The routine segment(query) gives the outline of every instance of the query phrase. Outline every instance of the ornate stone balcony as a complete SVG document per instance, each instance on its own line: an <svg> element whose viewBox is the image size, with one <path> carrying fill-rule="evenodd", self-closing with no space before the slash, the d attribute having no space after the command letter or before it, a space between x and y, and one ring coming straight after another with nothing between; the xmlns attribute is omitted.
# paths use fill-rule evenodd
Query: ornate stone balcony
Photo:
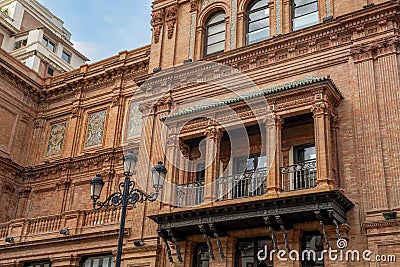
<svg viewBox="0 0 400 267"><path fill-rule="evenodd" d="M56 215L27 219L20 219L11 221L6 223L0 224L0 247L6 237L13 237L16 243L30 242L60 238L61 238L60 230L67 227L69 235L83 235L90 234L95 232L98 233L98 226L102 226L101 231L104 232L110 231L115 233L119 228L119 223L121 212L119 208L112 208L98 211L89 210L81 211L71 211Z"/></svg>

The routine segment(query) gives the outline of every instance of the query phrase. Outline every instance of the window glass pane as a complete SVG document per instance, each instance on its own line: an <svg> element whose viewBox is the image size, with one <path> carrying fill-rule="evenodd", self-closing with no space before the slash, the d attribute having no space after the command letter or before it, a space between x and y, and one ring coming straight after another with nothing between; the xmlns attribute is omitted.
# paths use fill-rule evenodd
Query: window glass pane
<svg viewBox="0 0 400 267"><path fill-rule="evenodd" d="M99 259L97 258L95 259L93 259L93 267L99 267Z"/></svg>
<svg viewBox="0 0 400 267"><path fill-rule="evenodd" d="M55 47L54 42L53 44L50 40L48 43L48 48L52 51L54 52L55 51Z"/></svg>
<svg viewBox="0 0 400 267"><path fill-rule="evenodd" d="M70 63L71 55L64 51L63 51L62 55L62 59L68 63Z"/></svg>
<svg viewBox="0 0 400 267"><path fill-rule="evenodd" d="M254 10L264 6L267 6L268 4L268 0L261 0L257 2L252 6L251 5L250 10Z"/></svg>
<svg viewBox="0 0 400 267"><path fill-rule="evenodd" d="M219 42L221 43L217 43L212 45L207 46L207 50L206 53L207 55L218 52L223 51L224 51L224 42Z"/></svg>
<svg viewBox="0 0 400 267"><path fill-rule="evenodd" d="M221 32L223 33L219 33L211 36L210 35L207 41L207 45L210 45L224 41L225 37L225 32Z"/></svg>
<svg viewBox="0 0 400 267"><path fill-rule="evenodd" d="M91 267L91 260L86 260L84 266L85 267Z"/></svg>
<svg viewBox="0 0 400 267"><path fill-rule="evenodd" d="M208 28L208 35L212 35L217 33L224 32L225 30L225 23L219 23L221 24L214 25Z"/></svg>
<svg viewBox="0 0 400 267"><path fill-rule="evenodd" d="M295 17L303 16L303 15L314 12L318 11L318 7L317 2L310 4L297 8L295 8Z"/></svg>
<svg viewBox="0 0 400 267"><path fill-rule="evenodd" d="M267 157L264 155L260 155L258 158L258 163L257 168L260 169L268 167L266 166L267 164Z"/></svg>
<svg viewBox="0 0 400 267"><path fill-rule="evenodd" d="M43 37L42 42L43 45L47 46L48 41L46 37Z"/></svg>
<svg viewBox="0 0 400 267"><path fill-rule="evenodd" d="M307 4L314 2L318 2L315 0L295 0L294 3L295 7L301 6Z"/></svg>
<svg viewBox="0 0 400 267"><path fill-rule="evenodd" d="M269 8L265 9L252 13L249 14L249 20L250 22L261 19L265 18L269 16L269 9L267 9Z"/></svg>
<svg viewBox="0 0 400 267"><path fill-rule="evenodd" d="M110 259L109 258L105 258L103 259L103 263L102 267L110 267Z"/></svg>
<svg viewBox="0 0 400 267"><path fill-rule="evenodd" d="M269 20L267 17L266 19L258 20L260 21L253 22L249 24L249 33L254 32L252 31L256 31L263 28L269 27Z"/></svg>
<svg viewBox="0 0 400 267"><path fill-rule="evenodd" d="M208 22L207 25L210 25L214 23L220 22L224 20L225 14L223 13L219 13L217 14L212 16Z"/></svg>
<svg viewBox="0 0 400 267"><path fill-rule="evenodd" d="M314 12L316 13L309 14L293 20L293 30L297 30L300 29L317 24L318 22L318 12Z"/></svg>
<svg viewBox="0 0 400 267"><path fill-rule="evenodd" d="M265 40L269 38L269 28L265 28L258 31L253 32L248 34L248 44L251 44Z"/></svg>
<svg viewBox="0 0 400 267"><path fill-rule="evenodd" d="M50 267L50 264L44 264L44 267Z"/></svg>

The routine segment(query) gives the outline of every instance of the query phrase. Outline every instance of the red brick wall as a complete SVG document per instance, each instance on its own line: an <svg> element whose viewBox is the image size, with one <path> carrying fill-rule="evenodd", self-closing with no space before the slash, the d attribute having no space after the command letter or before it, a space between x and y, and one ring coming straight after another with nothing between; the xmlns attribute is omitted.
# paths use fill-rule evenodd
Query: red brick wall
<svg viewBox="0 0 400 267"><path fill-rule="evenodd" d="M37 19L32 16L29 12L25 11L24 12L23 17L21 25L21 31L27 31L38 28L43 26Z"/></svg>

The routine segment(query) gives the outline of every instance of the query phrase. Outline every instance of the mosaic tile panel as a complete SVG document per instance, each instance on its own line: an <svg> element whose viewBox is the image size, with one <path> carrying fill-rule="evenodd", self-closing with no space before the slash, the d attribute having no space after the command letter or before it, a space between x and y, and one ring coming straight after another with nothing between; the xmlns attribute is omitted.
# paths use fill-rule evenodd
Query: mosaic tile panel
<svg viewBox="0 0 400 267"><path fill-rule="evenodd" d="M47 157L49 157L59 155L62 153L62 149L64 141L66 129L66 121L62 122L51 125L50 129L50 133L47 147L46 156Z"/></svg>
<svg viewBox="0 0 400 267"><path fill-rule="evenodd" d="M128 124L127 137L128 139L132 138L139 137L141 136L142 126L142 114L139 110L139 104L136 102L132 102L130 106L128 117Z"/></svg>
<svg viewBox="0 0 400 267"><path fill-rule="evenodd" d="M103 137L104 133L104 129L106 117L106 110L105 110L89 114L87 132L85 144L85 148L90 148L90 147L102 145Z"/></svg>
<svg viewBox="0 0 400 267"><path fill-rule="evenodd" d="M276 9L275 7L276 13L276 33L277 35L281 34L281 0L276 0Z"/></svg>
<svg viewBox="0 0 400 267"><path fill-rule="evenodd" d="M230 44L230 48L231 50L234 49L235 42L236 38L236 29L237 11L237 0L232 0L231 5L231 33Z"/></svg>
<svg viewBox="0 0 400 267"><path fill-rule="evenodd" d="M332 11L331 0L326 0L326 16L328 17L332 15Z"/></svg>

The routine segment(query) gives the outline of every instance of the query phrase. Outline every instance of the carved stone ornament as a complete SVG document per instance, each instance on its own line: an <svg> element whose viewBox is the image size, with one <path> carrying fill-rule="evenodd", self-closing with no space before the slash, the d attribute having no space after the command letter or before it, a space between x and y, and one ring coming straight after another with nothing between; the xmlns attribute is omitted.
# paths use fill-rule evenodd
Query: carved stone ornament
<svg viewBox="0 0 400 267"><path fill-rule="evenodd" d="M71 110L71 114L72 118L75 118L80 116L80 108L78 107L72 107Z"/></svg>
<svg viewBox="0 0 400 267"><path fill-rule="evenodd" d="M194 12L198 11L198 0L190 0L190 12Z"/></svg>
<svg viewBox="0 0 400 267"><path fill-rule="evenodd" d="M332 112L328 112L331 110L329 104L325 102L318 102L320 103L316 103L313 105L311 110L315 117L316 116L324 114L328 114L328 115Z"/></svg>
<svg viewBox="0 0 400 267"><path fill-rule="evenodd" d="M165 12L167 28L168 35L168 39L171 39L173 35L174 29L176 23L177 17L177 13L178 9L177 5L172 6L168 7L167 7Z"/></svg>
<svg viewBox="0 0 400 267"><path fill-rule="evenodd" d="M161 10L154 11L152 14L151 24L153 28L153 32L154 40L155 43L158 43L159 41L161 30L163 24L164 18L164 10L160 9Z"/></svg>
<svg viewBox="0 0 400 267"><path fill-rule="evenodd" d="M206 129L205 133L204 133L207 138L214 140L221 140L223 133L221 129L213 128L208 128L210 129Z"/></svg>

